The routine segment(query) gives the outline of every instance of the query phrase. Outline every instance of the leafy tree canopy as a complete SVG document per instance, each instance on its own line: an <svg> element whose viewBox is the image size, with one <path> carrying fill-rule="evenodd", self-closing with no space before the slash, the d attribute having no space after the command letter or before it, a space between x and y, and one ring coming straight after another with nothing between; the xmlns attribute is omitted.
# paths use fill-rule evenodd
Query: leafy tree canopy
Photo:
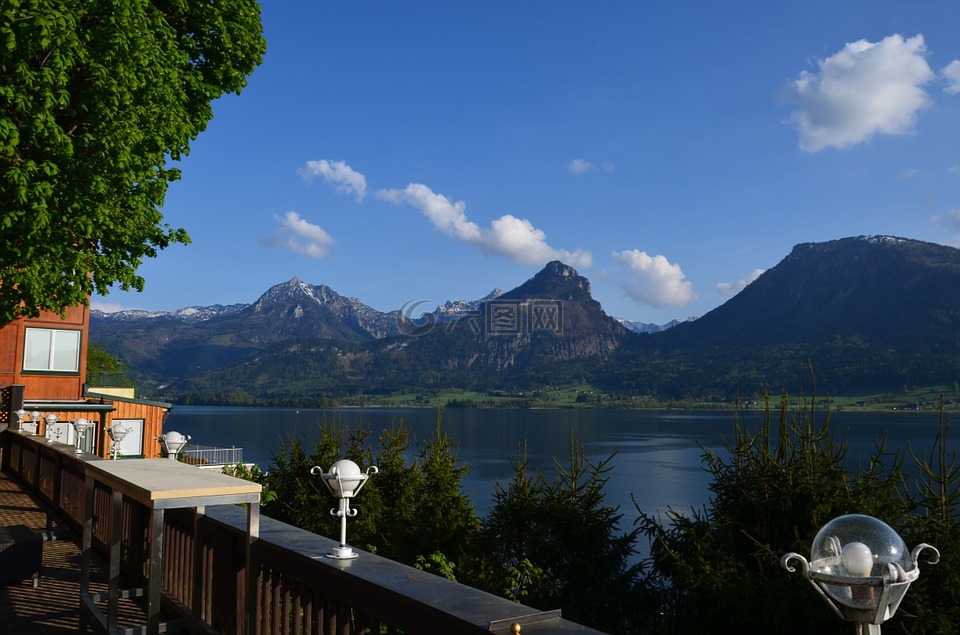
<svg viewBox="0 0 960 635"><path fill-rule="evenodd" d="M211 101L228 92L239 93L266 50L256 0L32 0L0 0L0 282L0 325L20 316L36 316L40 310L58 311L86 301L91 292L105 293L114 284L125 290L143 288L144 280L136 272L143 259L154 256L172 243L189 243L187 232L164 223L160 212L168 183L179 178L178 170L167 165L189 153L189 146L212 117Z"/></svg>

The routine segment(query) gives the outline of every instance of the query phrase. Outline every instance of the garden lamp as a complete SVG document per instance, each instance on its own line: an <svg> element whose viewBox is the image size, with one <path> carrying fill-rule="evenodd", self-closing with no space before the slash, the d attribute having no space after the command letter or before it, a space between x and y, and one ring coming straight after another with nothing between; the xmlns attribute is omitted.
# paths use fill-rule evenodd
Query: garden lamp
<svg viewBox="0 0 960 635"><path fill-rule="evenodd" d="M70 422L76 433L76 448L74 451L75 454L82 454L83 452L81 445L83 437L86 431L95 425L95 423L82 417L80 417Z"/></svg>
<svg viewBox="0 0 960 635"><path fill-rule="evenodd" d="M45 416L44 419L46 424L45 429L45 435L47 438L47 443L52 443L53 439L51 435L51 431L57 423L59 416L52 413Z"/></svg>
<svg viewBox="0 0 960 635"><path fill-rule="evenodd" d="M24 419L28 413L22 408L21 408L14 412L18 419L18 431L22 433L23 431L23 425Z"/></svg>
<svg viewBox="0 0 960 635"><path fill-rule="evenodd" d="M129 433L132 429L117 423L115 423L106 429L111 439L111 446L110 450L114 460L117 460L120 454L122 441Z"/></svg>
<svg viewBox="0 0 960 635"><path fill-rule="evenodd" d="M32 429L31 435L36 435L38 430L38 423L42 415L39 411L33 409L28 415L30 419L31 423ZM22 427L20 432L23 432Z"/></svg>
<svg viewBox="0 0 960 635"><path fill-rule="evenodd" d="M311 467L311 475L319 474L327 488L334 497L339 498L339 509L331 509L331 515L341 518L340 545L326 556L337 559L350 559L355 558L359 555L346 544L346 518L356 516L358 510L350 508L349 501L356 495L372 474L377 474L379 470L376 466L370 466L364 473L354 461L344 459L334 463L326 474L320 466Z"/></svg>
<svg viewBox="0 0 960 635"><path fill-rule="evenodd" d="M154 437L160 444L163 451L167 453L167 458L176 461L179 453L191 438L189 435L184 435L175 431L171 431L164 434Z"/></svg>
<svg viewBox="0 0 960 635"><path fill-rule="evenodd" d="M852 514L833 519L818 532L812 544L810 561L793 551L782 556L781 564L789 573L797 570L791 562L799 563L804 576L838 616L845 620L855 622L857 635L880 635L880 624L894 615L912 582L919 577L918 559L923 550L932 552L924 561L929 564L936 564L940 557L938 549L923 542L909 552L901 537L888 525L871 516Z"/></svg>

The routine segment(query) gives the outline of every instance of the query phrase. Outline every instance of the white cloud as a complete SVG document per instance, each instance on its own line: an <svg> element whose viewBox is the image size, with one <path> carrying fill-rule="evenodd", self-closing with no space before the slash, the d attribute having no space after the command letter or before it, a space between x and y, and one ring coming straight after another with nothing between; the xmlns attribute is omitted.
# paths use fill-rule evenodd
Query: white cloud
<svg viewBox="0 0 960 635"><path fill-rule="evenodd" d="M952 95L960 93L960 60L954 60L941 70L941 75L946 83L944 91Z"/></svg>
<svg viewBox="0 0 960 635"><path fill-rule="evenodd" d="M945 224L956 230L960 231L960 209L953 209L943 214L937 215L932 217L932 221L936 223Z"/></svg>
<svg viewBox="0 0 960 635"><path fill-rule="evenodd" d="M815 153L827 147L844 148L867 140L876 134L904 135L913 129L918 111L931 103L923 87L935 78L925 58L926 49L922 34L906 39L897 34L885 38L877 44L862 40L848 44L834 55L818 62L818 73L803 72L786 87L786 98L800 107L788 117L800 132L800 148Z"/></svg>
<svg viewBox="0 0 960 635"><path fill-rule="evenodd" d="M581 249L572 252L565 250L552 248L547 244L545 233L532 225L529 220L517 218L511 215L505 215L492 221L490 229L484 231L484 248L496 253L505 255L515 262L531 265L543 264L553 260L559 260L573 267L589 268L593 263L592 254Z"/></svg>
<svg viewBox="0 0 960 635"><path fill-rule="evenodd" d="M462 201L453 202L445 196L434 192L427 185L411 183L404 189L378 190L377 198L396 204L407 204L420 210L433 224L436 228L449 236L467 244L475 245L488 252L505 256L514 262L529 265L539 265L554 260L560 260L573 267L590 267L593 263L592 255L580 249L572 252L550 248L543 231L534 227L528 220L506 215L492 221L489 228L483 228L468 219L466 215L466 204Z"/></svg>
<svg viewBox="0 0 960 635"><path fill-rule="evenodd" d="M582 159L574 159L568 163L567 167L570 173L574 175L579 176L597 169L601 169L607 172L613 172L616 166L608 161L603 161L596 163Z"/></svg>
<svg viewBox="0 0 960 635"><path fill-rule="evenodd" d="M114 313L126 310L128 310L119 304L95 301L91 301L90 306L91 309L100 311L104 313Z"/></svg>
<svg viewBox="0 0 960 635"><path fill-rule="evenodd" d="M263 241L263 245L284 249L310 258L317 259L327 256L329 252L329 248L334 242L333 238L322 228L305 220L296 211L287 211L283 216L274 215L275 219L279 224L273 236Z"/></svg>
<svg viewBox="0 0 960 635"><path fill-rule="evenodd" d="M641 304L659 308L663 307L678 308L685 306L699 297L693 291L692 283L687 281L679 265L670 263L663 255L650 256L645 252L636 249L611 253L614 260L627 267L634 279L621 285L629 297Z"/></svg>
<svg viewBox="0 0 960 635"><path fill-rule="evenodd" d="M376 193L378 198L397 204L407 204L419 209L434 225L438 229L449 236L468 243L477 244L482 243L482 232L479 226L467 219L465 212L466 205L464 201L453 202L442 194L434 193L430 188L423 184L411 183L403 190L380 190Z"/></svg>
<svg viewBox="0 0 960 635"><path fill-rule="evenodd" d="M357 202L362 202L366 195L367 183L364 175L354 170L343 161L336 161L321 160L317 161L308 161L305 166L297 171L308 183L318 176L322 177L325 181L334 185L337 192L345 194L355 194Z"/></svg>
<svg viewBox="0 0 960 635"><path fill-rule="evenodd" d="M737 294L761 275L766 270L760 269L755 269L750 275L735 282L721 282L717 284L718 292L722 295L731 297Z"/></svg>

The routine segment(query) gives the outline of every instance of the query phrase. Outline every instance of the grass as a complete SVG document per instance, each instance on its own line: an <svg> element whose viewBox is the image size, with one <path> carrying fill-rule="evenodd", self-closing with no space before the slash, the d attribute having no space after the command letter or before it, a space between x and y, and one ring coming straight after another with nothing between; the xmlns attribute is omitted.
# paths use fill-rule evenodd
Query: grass
<svg viewBox="0 0 960 635"><path fill-rule="evenodd" d="M843 408L873 410L911 409L932 410L939 410L942 396L945 409L952 410L960 409L960 387L954 386L941 386L906 388L899 392L890 392L849 396L843 395L831 397L831 403L834 408Z"/></svg>
<svg viewBox="0 0 960 635"><path fill-rule="evenodd" d="M684 409L697 408L729 409L734 405L728 402L664 401L652 396L639 396L617 401L597 387L589 384L571 386L549 387L532 390L500 391L482 392L458 389L445 389L434 391L400 391L387 395L363 395L344 401L346 405L357 405L395 407L437 407L466 407L489 408L503 407L659 409L676 408ZM908 387L900 391L872 393L865 391L847 395L828 395L832 409L871 410L939 410L942 394L946 410L960 410L960 386ZM818 394L816 401L820 402L827 396ZM779 395L771 395L774 400Z"/></svg>

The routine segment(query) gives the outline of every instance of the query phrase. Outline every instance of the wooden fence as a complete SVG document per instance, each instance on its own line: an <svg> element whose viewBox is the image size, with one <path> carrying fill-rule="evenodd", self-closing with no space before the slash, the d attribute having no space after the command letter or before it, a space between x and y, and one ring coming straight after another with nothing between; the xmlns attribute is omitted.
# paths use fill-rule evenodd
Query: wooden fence
<svg viewBox="0 0 960 635"><path fill-rule="evenodd" d="M253 624L244 625L247 588L244 581L246 511L236 506L217 506L203 510L179 509L165 513L162 587L168 609L195 618L205 629L215 633L273 635L435 634L510 633L517 623L525 634L600 633L561 618L558 611L542 612L363 551L357 559L342 561L324 557L338 542L265 517L260 518L260 537L252 549L257 575ZM83 517L85 462L105 460L89 454L75 454L72 447L8 430L0 433L1 468L15 476L79 534ZM130 585L142 585L148 569L149 509L124 497L121 522L123 566L121 571ZM94 491L93 546L104 552L110 542L111 510L109 489L97 482Z"/></svg>

